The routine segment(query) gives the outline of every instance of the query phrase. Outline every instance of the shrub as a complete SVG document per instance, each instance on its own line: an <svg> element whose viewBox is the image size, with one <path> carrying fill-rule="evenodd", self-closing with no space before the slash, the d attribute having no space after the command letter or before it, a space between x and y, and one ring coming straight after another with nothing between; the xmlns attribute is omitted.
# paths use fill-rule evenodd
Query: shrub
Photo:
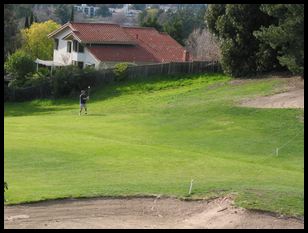
<svg viewBox="0 0 308 233"><path fill-rule="evenodd" d="M127 77L127 69L129 65L129 64L125 62L126 63L119 63L114 66L114 72L116 76L116 81L122 81L126 79Z"/></svg>
<svg viewBox="0 0 308 233"><path fill-rule="evenodd" d="M100 73L93 68L89 67L88 67L84 69L79 69L78 67L74 66L67 66L56 70L51 82L52 82L53 95L57 98L58 97L72 96L80 93L80 90L85 89L89 86L95 86L97 82L97 78L99 74Z"/></svg>
<svg viewBox="0 0 308 233"><path fill-rule="evenodd" d="M24 86L25 80L15 79L11 81L10 81L8 85L9 88L20 88Z"/></svg>
<svg viewBox="0 0 308 233"><path fill-rule="evenodd" d="M74 89L76 89L76 81L74 82L75 77L78 72L79 72L79 68L75 66L65 66L67 67L63 67L56 70L54 75L52 79L52 86L54 98L55 97L67 96L71 94Z"/></svg>
<svg viewBox="0 0 308 233"><path fill-rule="evenodd" d="M78 81L78 86L79 90L84 89L85 89L89 86L93 86L97 84L99 73L99 72L94 69L96 68L90 67L89 66L80 71L76 81Z"/></svg>
<svg viewBox="0 0 308 233"><path fill-rule="evenodd" d="M40 72L36 72L34 73L30 73L26 76L26 80L23 85L23 87L30 87L42 85L44 83L49 81L48 77L43 74Z"/></svg>
<svg viewBox="0 0 308 233"><path fill-rule="evenodd" d="M9 56L7 60L4 65L4 67L7 72L12 74L14 78L18 79L21 82L18 84L22 84L25 80L25 77L27 74L35 71L35 64L31 56L24 52L20 50L17 50L16 52Z"/></svg>

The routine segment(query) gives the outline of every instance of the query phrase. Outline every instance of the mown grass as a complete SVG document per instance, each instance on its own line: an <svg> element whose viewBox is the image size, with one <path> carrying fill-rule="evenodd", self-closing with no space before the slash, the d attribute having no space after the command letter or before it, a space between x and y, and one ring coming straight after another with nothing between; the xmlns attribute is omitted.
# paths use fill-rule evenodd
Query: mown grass
<svg viewBox="0 0 308 233"><path fill-rule="evenodd" d="M257 79L234 86L229 77L219 74L205 74L203 75L163 76L153 77L149 80L135 80L93 89L89 105L89 115L78 116L78 99L40 100L22 103L6 103L4 125L5 179L9 185L9 189L6 193L7 204L11 204L57 198L74 197L142 195L160 194L187 198L191 178L194 179L192 198L212 196L233 192L237 194L236 203L242 207L271 211L301 217L304 213L303 196L304 188L303 123L297 118L303 114L303 110L293 109L259 109L236 106L236 102L243 98L272 93L275 87L280 84L281 80ZM275 150L291 139L290 143L279 151L279 155L275 156Z"/></svg>

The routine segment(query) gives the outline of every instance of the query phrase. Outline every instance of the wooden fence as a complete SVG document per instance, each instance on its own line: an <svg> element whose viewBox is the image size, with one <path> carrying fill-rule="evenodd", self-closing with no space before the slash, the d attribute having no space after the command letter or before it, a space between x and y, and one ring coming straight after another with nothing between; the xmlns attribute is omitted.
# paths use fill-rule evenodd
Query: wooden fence
<svg viewBox="0 0 308 233"><path fill-rule="evenodd" d="M144 79L149 76L153 75L168 74L178 74L197 73L214 72L218 72L222 71L219 63L214 61L215 62L203 61L194 61L190 62L173 62L169 63L149 64L145 65L129 66L126 71L128 79L133 79L137 77L144 77ZM111 80L115 79L114 69L112 68L100 70L102 80L110 79Z"/></svg>
<svg viewBox="0 0 308 233"><path fill-rule="evenodd" d="M17 101L24 101L36 99L46 98L50 98L52 95L51 91L51 87L49 83L44 83L39 85L30 87L20 88L9 88L5 86L5 90L4 100Z"/></svg>

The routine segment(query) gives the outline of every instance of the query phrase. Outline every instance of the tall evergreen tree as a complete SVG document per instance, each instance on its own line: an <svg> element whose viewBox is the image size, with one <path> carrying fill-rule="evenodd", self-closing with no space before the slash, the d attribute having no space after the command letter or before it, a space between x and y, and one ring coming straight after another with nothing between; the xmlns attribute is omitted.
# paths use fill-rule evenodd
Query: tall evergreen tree
<svg viewBox="0 0 308 233"><path fill-rule="evenodd" d="M302 75L304 74L304 4L262 4L261 9L262 11L276 19L275 23L268 26L262 26L260 30L255 32L254 34L260 41L265 43L278 52L277 57L281 65L287 67L292 73Z"/></svg>
<svg viewBox="0 0 308 233"><path fill-rule="evenodd" d="M70 14L70 10L69 6L66 5L68 4L59 4L55 10L55 15L60 19L60 23L63 24L67 23L70 19L71 15Z"/></svg>
<svg viewBox="0 0 308 233"><path fill-rule="evenodd" d="M29 19L27 15L25 18L25 24L24 28L29 28Z"/></svg>
<svg viewBox="0 0 308 233"><path fill-rule="evenodd" d="M12 4L4 4L4 23L3 27L4 39L4 59L6 59L8 55L13 53L20 45L21 40L20 39L18 29L18 24L16 18L16 13L14 9L14 5Z"/></svg>
<svg viewBox="0 0 308 233"><path fill-rule="evenodd" d="M157 17L149 17L147 20L142 23L141 24L142 27L152 27L158 30L158 31L162 31L163 28L162 27L157 21Z"/></svg>
<svg viewBox="0 0 308 233"><path fill-rule="evenodd" d="M274 68L279 64L276 58L276 53L274 49L256 39L252 32L258 30L262 26L268 27L273 22L273 18L260 10L260 4L228 4L224 5L220 4L209 5L206 16L207 25L212 32L219 37L222 54L222 58L221 63L224 70L227 74L234 76L243 76L250 75L254 73L268 71Z"/></svg>
<svg viewBox="0 0 308 233"><path fill-rule="evenodd" d="M34 15L32 11L31 11L29 19L29 26L31 26L33 24L34 20Z"/></svg>
<svg viewBox="0 0 308 233"><path fill-rule="evenodd" d="M182 20L178 17L174 17L173 19L163 25L164 29L164 31L168 33L171 37L181 44L184 45L184 39L182 29L183 31L183 24Z"/></svg>
<svg viewBox="0 0 308 233"><path fill-rule="evenodd" d="M74 22L74 6L72 6L71 13L70 21L73 22Z"/></svg>

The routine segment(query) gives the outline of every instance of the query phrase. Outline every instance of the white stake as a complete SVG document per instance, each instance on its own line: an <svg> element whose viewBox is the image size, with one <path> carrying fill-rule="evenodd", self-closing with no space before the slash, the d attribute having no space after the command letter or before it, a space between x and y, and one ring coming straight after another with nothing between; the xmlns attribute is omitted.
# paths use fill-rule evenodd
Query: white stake
<svg viewBox="0 0 308 233"><path fill-rule="evenodd" d="M276 156L278 156L278 154L279 148L276 148Z"/></svg>
<svg viewBox="0 0 308 233"><path fill-rule="evenodd" d="M192 179L190 184L189 195L191 195L192 188L193 184L193 179Z"/></svg>

